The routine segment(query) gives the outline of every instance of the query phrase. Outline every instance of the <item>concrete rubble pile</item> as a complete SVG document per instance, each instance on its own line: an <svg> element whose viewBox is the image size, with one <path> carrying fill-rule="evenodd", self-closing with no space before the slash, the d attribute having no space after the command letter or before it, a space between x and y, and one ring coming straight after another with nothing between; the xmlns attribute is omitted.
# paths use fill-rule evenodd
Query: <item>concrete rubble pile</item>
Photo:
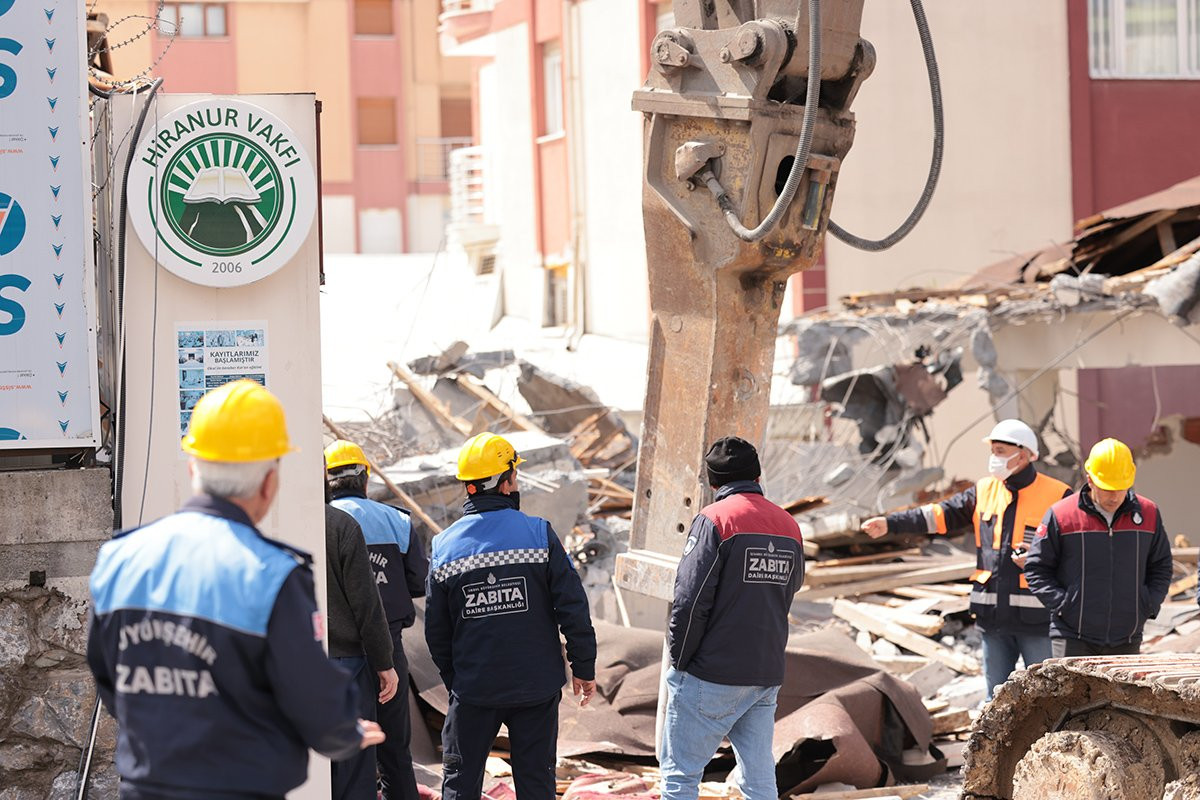
<svg viewBox="0 0 1200 800"><path fill-rule="evenodd" d="M791 614L796 644L816 633L829 659L849 659L865 677L853 691L831 685L809 711L780 714L776 732L780 779L797 795L825 786L830 800L879 786L880 796L920 797L924 781L960 764L966 733L985 694L977 658L978 638L967 613L972 554L950 543L900 536L876 543L856 531L863 516L938 499L967 485L952 481L938 492L942 471L921 467L916 427L889 432L885 425L872 428L876 441L870 448L821 440L774 425L764 455L766 491L796 516L805 534L809 572ZM504 353L474 354L459 345L439 355L388 367L396 379L394 408L371 423L330 423L331 431L359 440L377 464L368 493L377 500L409 506L432 524L416 526L426 540L458 517L462 494L454 473L459 442L484 429L504 433L527 461L520 472L523 509L550 520L577 564L596 618L615 646L632 647L637 657L626 659L642 689L636 692L629 676L600 675L600 694L616 702L610 730L602 724L603 714L578 714L567 697L562 707L560 790L581 797L657 793L657 774L653 769L653 712L657 703L662 634L630 625L660 626L662 610L639 616L613 584L614 557L628 549L637 441L616 412L601 403L592 391ZM927 413L958 381L956 355L924 353L906 369L872 374L886 402L923 403ZM421 636L413 634L410 660L419 707L427 724L424 778L435 785L440 761L434 745L445 709L444 689L432 667L423 676ZM725 797L737 791L724 781L733 761L726 755L713 762L706 796ZM489 797L504 797L513 790L503 762L497 761ZM908 744L882 761L886 729ZM844 707L835 705L840 692L863 693ZM907 722L895 715L898 706L907 708Z"/></svg>

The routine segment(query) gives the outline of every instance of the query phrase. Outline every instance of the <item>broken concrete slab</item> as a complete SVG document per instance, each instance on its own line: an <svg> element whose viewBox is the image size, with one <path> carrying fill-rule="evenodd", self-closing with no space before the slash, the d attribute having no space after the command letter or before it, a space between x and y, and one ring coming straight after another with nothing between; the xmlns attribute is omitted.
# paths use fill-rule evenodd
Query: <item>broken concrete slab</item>
<svg viewBox="0 0 1200 800"><path fill-rule="evenodd" d="M523 512L547 519L561 537L567 535L580 519L586 517L587 499L587 480L578 461L572 456L566 443L560 439L532 432L512 432L505 435L526 462L518 472ZM406 457L383 469L384 474L408 494L437 521L444 526L461 516L461 506L466 497L461 482L456 479L458 446L431 454ZM382 502L394 503L394 496L377 476L372 476L368 489L368 496Z"/></svg>

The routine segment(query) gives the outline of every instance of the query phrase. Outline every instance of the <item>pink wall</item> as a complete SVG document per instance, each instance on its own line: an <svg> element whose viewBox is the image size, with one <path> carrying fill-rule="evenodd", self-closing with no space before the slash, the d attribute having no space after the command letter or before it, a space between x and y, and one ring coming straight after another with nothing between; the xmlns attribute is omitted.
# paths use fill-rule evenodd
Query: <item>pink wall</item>
<svg viewBox="0 0 1200 800"><path fill-rule="evenodd" d="M237 90L237 70L236 51L233 38L236 22L236 5L230 3L226 8L228 36L195 38L177 37L156 69L156 74L164 78L163 91L173 93L197 92L219 94L235 94ZM161 52L167 43L155 32L154 52Z"/></svg>
<svg viewBox="0 0 1200 800"><path fill-rule="evenodd" d="M1174 414L1200 418L1200 368L1193 366L1131 367L1116 369L1079 369L1078 377L1080 444L1084 456L1096 441L1108 437L1120 439L1135 449L1145 443L1152 429L1157 409L1159 418Z"/></svg>
<svg viewBox="0 0 1200 800"><path fill-rule="evenodd" d="M403 76L406 68L400 44L403 28L407 20L401 10L407 7L398 2L394 6L393 27L394 35L389 37L352 36L350 47L350 85L353 96L351 105L354 152L354 191L356 210L371 208L399 208L405 223L401 230L402 249L407 250L407 197L409 193L409 171L405 153L405 127L403 123L405 100ZM397 143L393 145L358 146L357 99L361 98L393 98L395 102ZM354 30L354 4L349 2L350 30Z"/></svg>
<svg viewBox="0 0 1200 800"><path fill-rule="evenodd" d="M1193 133L1200 125L1200 80L1093 80L1089 75L1087 16L1087 0L1068 0L1073 202L1075 217L1080 219L1200 174L1200 148L1195 146Z"/></svg>

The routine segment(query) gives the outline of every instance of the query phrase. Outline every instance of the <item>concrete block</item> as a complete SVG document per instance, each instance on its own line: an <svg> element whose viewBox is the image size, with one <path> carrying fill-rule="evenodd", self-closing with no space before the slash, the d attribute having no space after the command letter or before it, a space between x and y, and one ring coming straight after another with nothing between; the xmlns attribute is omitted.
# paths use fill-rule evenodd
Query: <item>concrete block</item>
<svg viewBox="0 0 1200 800"><path fill-rule="evenodd" d="M0 545L0 583L12 582L23 583L28 582L30 573L36 571L46 572L47 579L82 577L90 576L100 545L109 539L112 531L107 531L103 538L92 541Z"/></svg>
<svg viewBox="0 0 1200 800"><path fill-rule="evenodd" d="M111 479L109 470L104 468L69 470L44 470L0 472L0 496L5 497L5 525L0 526L0 545L92 541L109 538L112 532Z"/></svg>
<svg viewBox="0 0 1200 800"><path fill-rule="evenodd" d="M568 535L578 519L587 512L587 483L578 461L571 455L569 447L563 440L533 432L511 432L504 434L525 461L518 470L523 512L548 519L560 536ZM412 497L435 519L444 519L446 524L461 515L460 507L466 496L461 484L456 478L458 446L432 454L408 457L384 469L387 476ZM373 479L367 490L370 498L383 502L394 502L395 498L379 479ZM521 480L521 472L559 485L557 489L549 490L534 482Z"/></svg>

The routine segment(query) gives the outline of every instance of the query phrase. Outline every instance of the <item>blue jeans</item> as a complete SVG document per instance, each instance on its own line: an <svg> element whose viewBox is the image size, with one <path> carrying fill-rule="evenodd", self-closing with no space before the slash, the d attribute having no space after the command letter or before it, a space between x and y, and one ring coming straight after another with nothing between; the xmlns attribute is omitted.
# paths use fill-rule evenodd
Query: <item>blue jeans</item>
<svg viewBox="0 0 1200 800"><path fill-rule="evenodd" d="M1026 669L1051 657L1051 643L1048 635L1019 635L989 632L982 632L983 665L987 685L988 699L992 698L996 687L1005 682L1014 670L1019 656L1023 661Z"/></svg>
<svg viewBox="0 0 1200 800"><path fill-rule="evenodd" d="M661 800L693 800L697 798L704 769L727 736L732 745L738 765L736 783L748 800L778 800L772 744L778 686L764 687L723 685L706 681L671 667L667 674L668 693L660 761L662 779Z"/></svg>

